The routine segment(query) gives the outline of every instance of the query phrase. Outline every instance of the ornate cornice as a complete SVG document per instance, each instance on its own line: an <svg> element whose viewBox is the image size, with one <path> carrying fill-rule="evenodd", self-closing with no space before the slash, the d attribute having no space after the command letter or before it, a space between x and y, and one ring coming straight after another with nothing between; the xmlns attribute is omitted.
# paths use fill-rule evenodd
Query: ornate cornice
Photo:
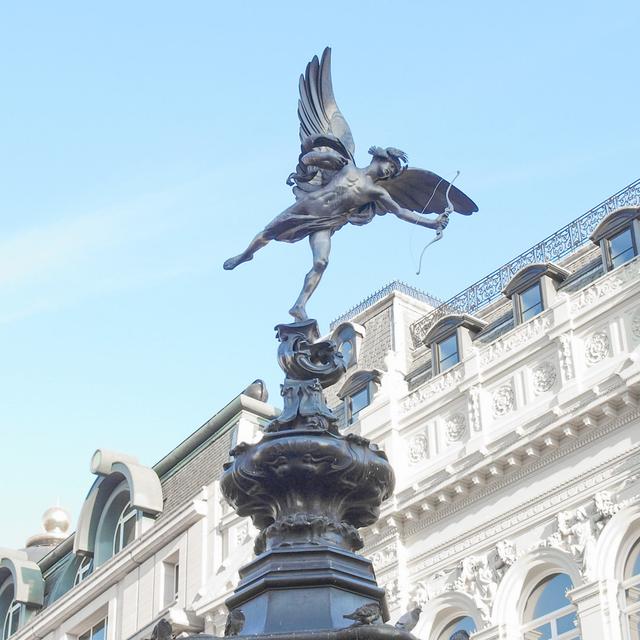
<svg viewBox="0 0 640 640"><path fill-rule="evenodd" d="M617 463L622 463L640 453L640 445L636 445L622 454L609 458L589 472L575 475L571 480L562 482L527 503L526 507L498 519L494 516L466 532L426 550L417 557L411 559L410 566L418 564L420 572L481 543L490 543L503 538L507 530L512 537L514 527L524 522L531 528L532 519L543 520L548 517L548 510L580 494L575 489L576 484L583 483L582 491L592 488L614 477ZM470 495L445 505L436 511L430 512L418 519L413 519L405 524L404 536L408 537L419 533L443 518L450 516L476 502L524 479L532 473L544 467L640 417L639 407L620 417L589 431L585 431L570 442L557 448L548 455L537 458L534 462L505 475L499 480Z"/></svg>

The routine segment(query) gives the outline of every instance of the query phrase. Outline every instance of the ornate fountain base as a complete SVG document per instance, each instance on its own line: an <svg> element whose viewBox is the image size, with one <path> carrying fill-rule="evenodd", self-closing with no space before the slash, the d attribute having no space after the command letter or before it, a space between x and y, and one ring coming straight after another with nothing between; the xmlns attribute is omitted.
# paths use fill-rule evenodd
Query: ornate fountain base
<svg viewBox="0 0 640 640"><path fill-rule="evenodd" d="M337 428L337 419L326 403L322 389L337 382L344 372L342 357L332 340L320 341L316 321L310 320L276 327L279 342L278 360L286 375L282 390L284 405L282 414L267 426L261 440L253 444L242 443L230 452L233 461L227 463L220 483L224 495L240 516L249 516L260 532L256 539L256 558L240 570L240 583L226 603L230 611L229 635L273 638L283 634L314 638L408 638L413 637L381 623L389 618L384 590L378 586L371 562L355 553L364 545L357 528L371 525L378 519L381 504L393 491L394 475L386 456L375 444L354 434L342 435ZM374 614L348 616L363 607Z"/></svg>

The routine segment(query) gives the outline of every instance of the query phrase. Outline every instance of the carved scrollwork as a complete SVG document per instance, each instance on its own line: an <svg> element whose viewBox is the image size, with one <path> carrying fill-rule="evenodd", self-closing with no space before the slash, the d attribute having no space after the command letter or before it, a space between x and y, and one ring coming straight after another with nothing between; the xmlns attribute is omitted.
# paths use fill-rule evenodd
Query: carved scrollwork
<svg viewBox="0 0 640 640"><path fill-rule="evenodd" d="M266 550L268 540L271 548L287 546L298 544L319 544L326 543L333 535L337 541L347 540L351 550L358 550L363 548L364 542L355 527L344 521L340 522L323 515L314 515L306 513L297 513L281 518L259 533L255 541L254 550L256 554L261 554Z"/></svg>
<svg viewBox="0 0 640 640"><path fill-rule="evenodd" d="M280 365L287 377L296 380L310 380L317 379L323 388L336 383L345 372L345 368L342 356L334 340L317 341L320 336L316 320L305 321L276 325L277 337L280 342L278 353L278 360Z"/></svg>
<svg viewBox="0 0 640 640"><path fill-rule="evenodd" d="M393 473L384 453L364 438L335 436L324 432L301 432L292 430L265 434L260 442L242 447L232 463L228 464L221 482L222 491L239 515L252 517L254 525L263 532L264 546L282 545L288 535L290 541L307 542L310 534L314 540L351 549L361 548L361 541L354 528L371 525L378 518L380 505L391 493L394 482Z"/></svg>

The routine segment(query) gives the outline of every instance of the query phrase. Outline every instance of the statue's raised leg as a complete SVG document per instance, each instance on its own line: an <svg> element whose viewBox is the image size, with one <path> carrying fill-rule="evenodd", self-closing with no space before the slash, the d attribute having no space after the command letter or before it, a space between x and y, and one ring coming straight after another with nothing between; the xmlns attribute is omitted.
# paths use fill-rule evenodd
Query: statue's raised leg
<svg viewBox="0 0 640 640"><path fill-rule="evenodd" d="M266 238L264 232L260 232L251 242L245 250L240 254L225 261L222 267L226 270L231 270L240 264L252 260L255 252L268 244L270 240Z"/></svg>

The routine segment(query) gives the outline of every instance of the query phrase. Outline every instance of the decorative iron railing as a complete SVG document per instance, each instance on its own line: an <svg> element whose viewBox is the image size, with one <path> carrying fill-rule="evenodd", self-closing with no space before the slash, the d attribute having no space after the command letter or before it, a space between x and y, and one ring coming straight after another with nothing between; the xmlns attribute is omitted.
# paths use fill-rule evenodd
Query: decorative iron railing
<svg viewBox="0 0 640 640"><path fill-rule="evenodd" d="M501 296L505 286L521 268L532 263L557 261L575 251L588 241L589 237L598 224L607 214L620 207L640 205L640 178L545 239L445 302L428 314L411 325L411 333L415 346L421 344L429 330L441 317L453 313L463 313L472 314Z"/></svg>
<svg viewBox="0 0 640 640"><path fill-rule="evenodd" d="M331 330L335 329L340 323L347 321L385 297L394 291L404 293L414 298L421 300L434 307L438 307L444 304L442 300L434 297L401 281L396 280L388 284L368 297L358 304L331 322L330 327Z"/></svg>

